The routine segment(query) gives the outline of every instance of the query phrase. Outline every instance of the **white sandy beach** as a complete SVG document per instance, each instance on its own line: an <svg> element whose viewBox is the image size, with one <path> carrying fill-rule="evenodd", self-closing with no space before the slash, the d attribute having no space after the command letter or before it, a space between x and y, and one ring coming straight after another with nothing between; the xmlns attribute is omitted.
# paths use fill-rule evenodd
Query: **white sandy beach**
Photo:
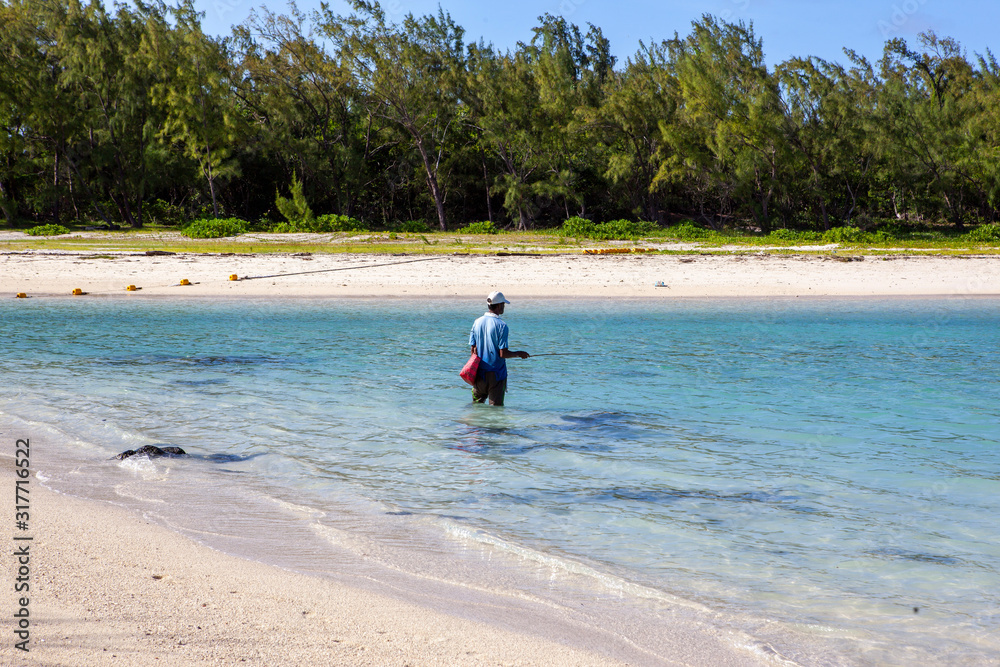
<svg viewBox="0 0 1000 667"><path fill-rule="evenodd" d="M184 254L151 257L141 253L100 254L26 250L0 255L0 296L68 296L76 288L93 296L127 294L186 296L435 296L483 296L492 289L501 289L512 299L520 296L595 297L670 297L1000 295L1000 256L937 256L867 257L860 261L841 261L825 255L558 255L554 256L410 255L240 255ZM126 293L127 285L136 285L138 292ZM193 284L180 286L182 278Z"/></svg>

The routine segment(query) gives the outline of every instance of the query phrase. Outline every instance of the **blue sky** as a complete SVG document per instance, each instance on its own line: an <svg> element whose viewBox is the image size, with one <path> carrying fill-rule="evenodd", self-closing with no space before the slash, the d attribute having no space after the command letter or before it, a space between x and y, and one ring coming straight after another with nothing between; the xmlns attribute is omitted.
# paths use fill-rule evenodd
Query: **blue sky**
<svg viewBox="0 0 1000 667"><path fill-rule="evenodd" d="M762 38L767 61L773 65L793 56L815 56L846 63L842 48L849 47L874 61L880 57L885 40L900 36L915 46L917 33L932 29L940 36L955 37L971 56L989 48L1000 55L1000 40L996 37L1000 19L1000 3L995 0L755 0L621 0L612 3L606 0L508 0L496 3L472 2L468 0L383 0L382 5L391 19L399 21L407 12L419 15L436 13L439 3L466 31L468 42L482 38L501 49L513 48L518 41L529 41L538 16L547 13L561 15L585 29L587 22L599 26L610 40L614 52L621 61L636 51L639 40L654 41L690 33L691 23L706 12L731 21L753 22L755 33ZM203 28L208 34L229 35L231 25L244 21L252 9L264 4L274 12L286 13L287 2L262 2L258 0L195 0L195 6L205 13ZM298 7L307 12L319 7L319 0L299 0ZM330 0L329 5L338 13L348 13L348 4L339 0Z"/></svg>

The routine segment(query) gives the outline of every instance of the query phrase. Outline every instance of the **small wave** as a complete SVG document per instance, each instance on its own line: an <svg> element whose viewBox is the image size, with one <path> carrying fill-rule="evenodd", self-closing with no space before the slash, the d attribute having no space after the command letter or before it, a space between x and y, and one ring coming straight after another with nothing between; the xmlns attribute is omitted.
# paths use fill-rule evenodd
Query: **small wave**
<svg viewBox="0 0 1000 667"><path fill-rule="evenodd" d="M707 613L712 611L700 603L632 582L617 576L602 572L590 566L568 558L549 554L500 538L481 529L472 528L447 521L441 521L446 533L461 541L494 548L519 558L567 575L581 576L600 585L609 592L619 595L655 600Z"/></svg>
<svg viewBox="0 0 1000 667"><path fill-rule="evenodd" d="M161 504L166 504L165 500L161 498L150 497L143 492L145 487L129 483L116 485L114 489L115 494L122 498L148 503Z"/></svg>
<svg viewBox="0 0 1000 667"><path fill-rule="evenodd" d="M316 520L320 519L326 516L326 512L310 506L297 504L268 495L262 495L263 498L296 515Z"/></svg>

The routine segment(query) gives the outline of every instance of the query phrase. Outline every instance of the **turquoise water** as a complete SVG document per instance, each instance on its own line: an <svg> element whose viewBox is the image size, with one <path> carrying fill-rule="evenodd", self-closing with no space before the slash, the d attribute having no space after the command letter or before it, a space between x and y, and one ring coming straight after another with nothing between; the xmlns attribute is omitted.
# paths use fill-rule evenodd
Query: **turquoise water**
<svg viewBox="0 0 1000 667"><path fill-rule="evenodd" d="M513 349L592 354L512 360L506 407L475 406L457 373L467 356L468 328L482 308L464 300L29 300L0 304L0 368L5 386L0 409L11 429L45 443L35 463L44 482L60 490L120 502L219 548L308 571L337 570L352 552L389 569L471 586L506 585L539 596L627 601L636 612L682 601L806 664L985 664L1000 660L1000 299L573 301L516 299L506 314ZM116 462L110 455L145 444L176 444L195 456L190 460ZM479 566L488 551L496 567L483 582Z"/></svg>

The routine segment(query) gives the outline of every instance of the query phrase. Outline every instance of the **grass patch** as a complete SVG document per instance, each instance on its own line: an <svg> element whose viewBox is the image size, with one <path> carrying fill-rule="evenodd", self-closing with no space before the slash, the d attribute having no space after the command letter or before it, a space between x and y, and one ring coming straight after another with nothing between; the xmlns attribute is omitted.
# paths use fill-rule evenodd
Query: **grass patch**
<svg viewBox="0 0 1000 667"><path fill-rule="evenodd" d="M564 236L580 239L607 240L634 240L652 235L657 229L654 223L640 221L636 222L623 219L619 220L597 223L575 215L565 221L560 230Z"/></svg>
<svg viewBox="0 0 1000 667"><path fill-rule="evenodd" d="M483 221L468 224L467 226L460 228L455 231L458 233L476 235L496 235L501 231L496 227L492 221Z"/></svg>
<svg viewBox="0 0 1000 667"><path fill-rule="evenodd" d="M238 236L247 232L247 223L239 218L227 218L225 219L202 219L194 221L184 228L181 233L188 237L204 239L231 237Z"/></svg>
<svg viewBox="0 0 1000 667"><path fill-rule="evenodd" d="M686 223L666 229L654 229L647 235L631 236L647 230L639 223L617 226L618 221L603 224L605 234L591 221L580 219L556 229L504 232L498 235L461 230L448 232L428 231L416 233L374 232L358 237L357 231L327 233L322 237L292 239L279 234L259 234L248 231L239 236L207 237L187 237L175 228L151 226L136 230L82 232L70 237L20 236L0 241L0 249L56 249L90 253L165 250L182 253L226 253L247 254L303 252L345 254L445 254L449 253L490 254L498 252L577 253L587 248L608 247L608 240L644 241L645 246L655 243L663 254L736 254L749 252L776 254L827 254L829 249L798 249L790 246L824 245L826 238L819 233L778 230L766 235L730 230L717 231ZM986 225L961 234L948 230L892 230L896 233L862 231L840 236L838 252L874 255L898 255L910 251L920 255L1000 255L1000 240L992 241L1000 232L999 226ZM213 231L232 234L233 228L219 230L219 221L211 220ZM672 247L680 243L691 244L692 248ZM569 232L590 235L570 238Z"/></svg>
<svg viewBox="0 0 1000 667"><path fill-rule="evenodd" d="M363 222L349 216L333 214L326 214L314 218L300 219L278 224L270 230L276 233L325 233L348 232L371 231L370 227Z"/></svg>

